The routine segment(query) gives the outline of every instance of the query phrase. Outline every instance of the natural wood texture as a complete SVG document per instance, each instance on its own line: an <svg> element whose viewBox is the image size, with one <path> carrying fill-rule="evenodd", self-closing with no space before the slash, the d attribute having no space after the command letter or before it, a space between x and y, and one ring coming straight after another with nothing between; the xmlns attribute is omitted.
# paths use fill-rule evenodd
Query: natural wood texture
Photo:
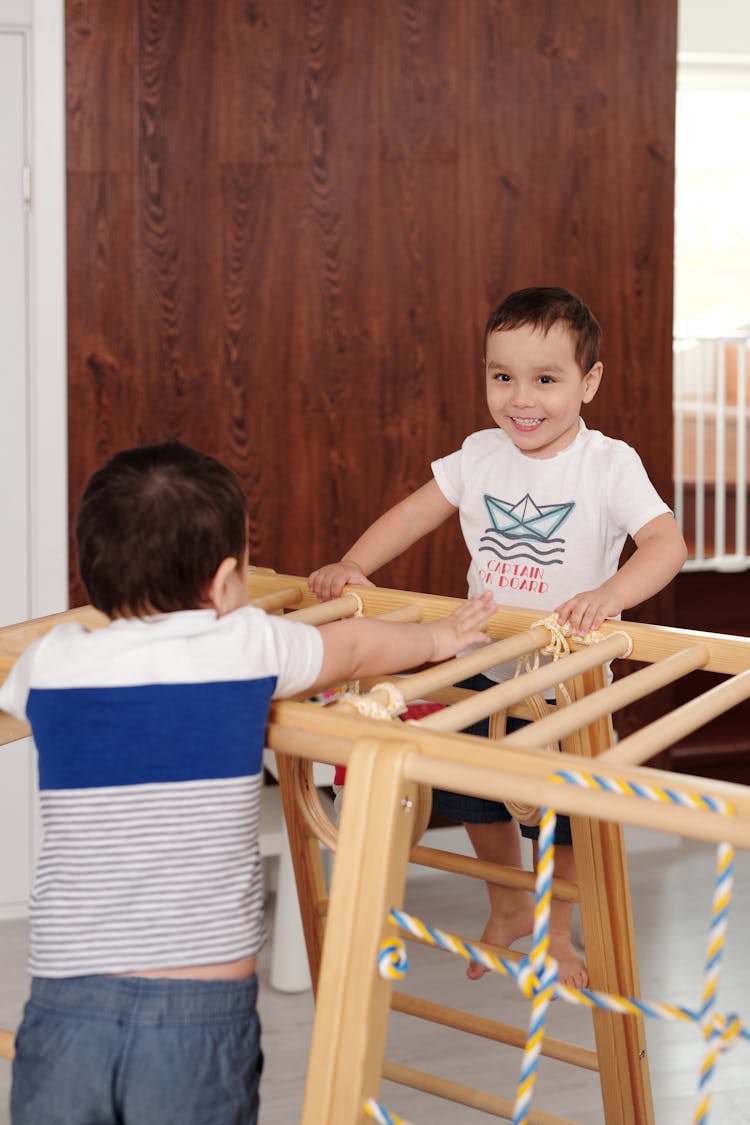
<svg viewBox="0 0 750 1125"><path fill-rule="evenodd" d="M384 1060L386 1008L372 984L377 948L372 946L389 906L400 906L403 891L401 849L387 862L396 885L390 901L381 899L382 874L374 891L363 876L365 857L389 852L394 845L387 826L394 826L401 841L405 832L392 817L398 807L392 791L392 767L398 766L399 793L416 759L400 741L378 740L374 723L372 744L353 743L350 762L357 772L355 789L348 790L322 963L330 970L321 982L302 1121L311 1121L324 1104L326 1120L340 1120L343 1125L362 1119L363 1103L378 1092L378 1074L460 1103L507 1117L514 1116L511 1100ZM621 826L573 818L574 847L581 856L581 907L591 986L623 995L638 996L638 982L626 865ZM642 1020L623 1021L597 1011L593 1012L604 1109L607 1125L653 1125L653 1114ZM573 700L604 688L606 660L629 649L628 639L615 634L596 647L561 659L552 678L566 678ZM510 683L455 704L441 713L459 712L466 722L477 715L463 713L480 699L510 690L515 703L550 683L550 668L524 674ZM588 757L612 745L614 737L609 714L568 738L563 749ZM427 1006L408 996L398 996L394 1008L465 1030L472 1030L472 1018ZM354 1005L370 1023L363 1040L352 1039L352 1030L341 1015L347 987L355 990ZM507 1043L524 1044L523 1031L485 1022L477 1031ZM529 1121L540 1125L574 1125L566 1119L531 1110ZM369 961L358 962L359 977L345 980L351 960L361 957L360 941L370 942ZM576 1049L558 1044L556 1057L592 1066L590 1051L582 1062ZM336 718L346 716L345 708L331 708L322 714L331 735L337 734ZM428 729L424 752L434 751L428 719L408 725L410 736L417 729ZM296 848L292 855L304 886L307 852ZM456 678L460 660L446 662L442 669ZM446 787L470 792L472 786L457 779ZM378 790L385 800L370 823ZM416 696L408 677L402 683L409 698ZM467 759L463 754L454 759L464 773ZM708 660L708 650L699 648L700 662ZM380 722L381 728L393 734L393 724ZM485 742L475 761L489 750ZM487 648L480 654L492 664ZM281 783L289 788L288 772ZM426 599L413 598L423 608Z"/></svg>
<svg viewBox="0 0 750 1125"><path fill-rule="evenodd" d="M533 728L525 727L507 736L506 745L528 746L537 745L542 738L557 741L585 725L611 714L650 691L674 681L692 670L703 667L708 655L701 645L697 644L644 668L569 705L538 720Z"/></svg>
<svg viewBox="0 0 750 1125"><path fill-rule="evenodd" d="M620 634L614 634L597 645L571 654L552 664L547 664L482 692L475 693L474 697L456 703L421 720L422 724L429 729L460 731L476 721L564 681L587 669L624 654L628 647L628 640ZM485 670L497 663L488 654L489 645L483 653L487 661Z"/></svg>
<svg viewBox="0 0 750 1125"><path fill-rule="evenodd" d="M525 1033L519 1028L464 1012L427 1000L405 995L397 992L392 997L391 1010L402 1012L459 1030L518 1047L524 1047ZM540 1052L544 1057L554 1058L593 1071L599 1071L598 1059L595 1052L586 1048L545 1036Z"/></svg>
<svg viewBox="0 0 750 1125"><path fill-rule="evenodd" d="M513 765L510 738L495 741L442 735L431 718L404 726L348 714L344 707L318 711L293 703L275 707L268 738L277 751L306 757L354 761L359 786L345 800L345 824L358 826L356 860L393 845L372 819L373 791L380 773L380 785L391 784L385 751L399 753L399 793L406 778L474 795L516 798L519 779L535 779L536 799L574 814L571 819L579 875L578 890L591 988L633 998L640 994L627 866L621 822L651 803L625 795L629 788L654 786L648 770L621 768L618 776L609 772L610 763L628 759L627 740L618 759L608 702L626 703L637 687L648 693L699 668L713 667L734 673L723 688L716 688L642 733L660 748L746 697L748 647L742 639L643 627L632 629L632 659L654 663L624 683L607 688L606 663L631 645L614 627L602 643L561 658L553 668L523 673L510 683L483 693L485 704L463 699L448 708L447 729L510 700L517 701L561 678L574 702L565 710L563 752L553 757L537 749L551 733L561 735L560 715L539 720L544 730ZM366 969L364 981L356 981L356 1002L374 1015L367 1046L335 1036L345 985L333 976L321 991L325 1015L316 1017L316 1035L329 1043L330 1059L319 1054L308 1073L305 1112L311 1115L323 1098L329 1113L340 1108L342 1125L363 1119L362 1105L373 1090L376 1075L503 1117L513 1116L513 1102L437 1075L384 1060L383 1002L373 1006ZM593 1018L604 1115L607 1125L651 1125L655 1122L642 1017L625 1019L594 1009ZM729 840L750 848L750 804L746 790L693 779L681 783L681 802L659 802L655 817L633 821L706 839ZM373 899L349 853L354 831L352 826L339 842L338 859L345 871L333 886L325 957L345 963L358 946L345 945L344 924L361 935L364 918L371 924ZM401 994L393 1002L394 1009L463 1030L474 1030L504 1043L523 1044L522 1032ZM581 774L581 758L597 758L589 770L619 787L620 816L605 808L610 798L596 783L578 804L578 787L546 791L552 769ZM707 796L733 803L730 816L712 816L711 835L706 835L706 817L684 806L693 782ZM403 604L420 606L424 620L451 609L451 599L402 594ZM528 613L497 613L487 628L492 637L504 634L510 617L523 634L531 624ZM379 611L401 599L394 591L367 590L364 608ZM531 1110L528 1119L538 1125L573 1125L570 1120ZM369 773L365 789L361 744L369 731ZM419 675L400 680L406 698L414 698ZM400 851L391 872L402 890ZM526 633L523 644L538 643L538 624ZM461 660L446 662L442 671L455 677ZM393 822L394 796L380 811ZM458 859L444 869L462 871L468 861ZM337 1082L346 1082L345 1096L333 1095ZM445 683L439 676L431 686L444 691ZM304 854L295 853L295 863L304 865ZM427 849L415 848L411 860ZM327 1061L324 1079L318 1072Z"/></svg>
<svg viewBox="0 0 750 1125"><path fill-rule="evenodd" d="M522 888L528 891L534 891L534 877L533 873L512 867L502 867L468 856L429 847L418 845L412 849L411 856L412 861L423 866L460 874L510 887ZM554 898L574 902L578 900L578 886L566 879L555 877L551 881L551 891Z"/></svg>
<svg viewBox="0 0 750 1125"><path fill-rule="evenodd" d="M604 326L605 382L587 415L591 424L637 445L659 490L671 497L671 323L676 0L646 6L633 0L588 0L571 13L544 2L400 0L390 3L231 0L97 4L66 0L70 516L89 473L120 446L178 437L222 458L237 470L249 494L251 554L297 574L338 556L380 511L428 478L430 460L456 449L467 432L488 425L481 375L482 329L490 308L507 292L522 285L558 282L584 294ZM378 575L380 583L457 595L464 591L465 550L453 522ZM647 619L671 620L664 597L644 610Z"/></svg>
<svg viewBox="0 0 750 1125"><path fill-rule="evenodd" d="M280 609L291 608L301 600L301 593L298 588L291 587L287 589L282 589L277 592L262 596L253 600L253 604L257 607L263 609L267 612L273 612Z"/></svg>
<svg viewBox="0 0 750 1125"><path fill-rule="evenodd" d="M411 826L408 801L415 797L415 787L404 779L404 762L410 747L393 744L385 750L375 741L363 741L354 748L347 778L353 798L343 814L327 927L328 937L323 948L315 1025L312 1038L302 1125L318 1125L321 1120L334 1125L351 1125L362 1118L362 1106L368 1097L377 1097L392 984L379 976L376 965L380 943L393 928L385 922L391 905L403 903ZM359 885L361 893L351 893ZM383 845L372 846L376 839Z"/></svg>
<svg viewBox="0 0 750 1125"><path fill-rule="evenodd" d="M723 714L733 706L750 698L750 669L716 686L640 731L634 733L602 756L609 762L638 764L649 761L658 752L674 744L682 737L691 733L709 721Z"/></svg>
<svg viewBox="0 0 750 1125"><path fill-rule="evenodd" d="M707 672L734 674L750 667L750 637L649 625L633 621L606 621L599 630L606 636L625 631L633 643L632 661L651 662L671 656L691 645L698 645L706 650L708 657L704 666ZM462 599L444 596L375 587L346 587L361 598L366 614L380 614L407 604L419 605L425 620L433 620L455 609ZM539 621L538 615L530 610L499 607L484 629L493 640L499 640L531 628ZM309 589L305 577L251 570L248 577L248 588L251 598L266 593L283 582L284 586L298 586L302 591L302 606L315 605L316 599ZM535 635L546 642L550 635L545 628L540 627ZM574 641L570 648L577 647Z"/></svg>
<svg viewBox="0 0 750 1125"><path fill-rule="evenodd" d="M513 1102L509 1099L477 1090L464 1084L455 1082L396 1063L385 1061L382 1074L393 1081L436 1096L511 1121L513 1114ZM528 1125L578 1125L574 1120L547 1112L531 1110L528 1116Z"/></svg>
<svg viewBox="0 0 750 1125"><path fill-rule="evenodd" d="M579 890L579 902L590 988L618 995L640 998L640 990L629 884L622 825L589 818L571 817L571 826ZM599 1064L603 1105L607 1125L655 1125L643 1018L615 1019L603 1011L592 1012ZM564 752L585 759L597 759L589 767L598 771L599 757L613 745L614 737L611 715L605 715L571 733L562 743ZM606 681L604 668L600 666L585 672L573 681L571 693L574 699L582 699L603 690Z"/></svg>
<svg viewBox="0 0 750 1125"><path fill-rule="evenodd" d="M618 766L603 762L596 771L603 781L630 786L670 787L684 794L696 807L684 808L667 803L634 800L624 792L566 786L552 776L550 754L537 749L507 750L502 742L488 746L485 740L470 736L420 730L417 723L409 727L409 737L421 751L408 761L408 778L426 785L493 799L550 805L568 814L595 815L604 820L670 832L717 843L726 839L739 847L750 848L750 795L746 786L659 771L641 766ZM348 761L350 740L366 733L385 742L404 737L403 727L337 712L334 727L331 716L302 704L292 702L271 706L268 742L278 752L309 757L316 761L345 765ZM700 800L707 798L728 804L736 814L728 819L697 807ZM580 758L562 753L552 758L553 770L580 770Z"/></svg>
<svg viewBox="0 0 750 1125"><path fill-rule="evenodd" d="M294 865L301 916L313 989L317 990L318 977L323 947L323 916L319 907L327 898L327 890L318 841L322 834L314 835L304 818L299 797L301 787L297 762L287 756L277 755L277 767L285 819L292 855L304 856L305 861ZM309 788L309 774L305 781L305 787Z"/></svg>

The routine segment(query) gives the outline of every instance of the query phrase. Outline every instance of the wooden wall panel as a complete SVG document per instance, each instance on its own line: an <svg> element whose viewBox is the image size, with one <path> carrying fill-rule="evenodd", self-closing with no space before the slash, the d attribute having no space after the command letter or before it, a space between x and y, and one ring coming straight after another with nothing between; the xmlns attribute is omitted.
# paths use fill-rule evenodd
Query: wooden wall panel
<svg viewBox="0 0 750 1125"><path fill-rule="evenodd" d="M661 491L671 492L671 325L674 97L676 0L647 7L636 0L587 0L576 6L506 0L327 0L122 0L106 5L67 0L70 452L71 511L90 472L120 446L176 436L226 460L239 472L249 495L255 561L297 574L338 556L377 514L429 477L429 460L454 450L468 431L487 425L481 369L482 329L490 308L513 287L562 283L587 298L605 328L605 380L588 422L636 444ZM465 554L456 522L377 575L381 583L459 595L464 590ZM669 613L658 602L649 616Z"/></svg>

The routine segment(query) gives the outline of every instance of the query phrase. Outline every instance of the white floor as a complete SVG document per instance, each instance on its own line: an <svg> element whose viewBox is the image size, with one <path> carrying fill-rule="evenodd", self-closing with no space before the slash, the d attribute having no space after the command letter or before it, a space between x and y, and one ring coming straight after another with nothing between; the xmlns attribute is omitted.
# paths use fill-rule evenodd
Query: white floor
<svg viewBox="0 0 750 1125"><path fill-rule="evenodd" d="M643 998L695 1008L699 1005L705 942L712 908L714 848L685 841L678 846L631 852L630 867ZM268 955L264 954L261 967L261 1007L266 1065L262 1087L261 1125L294 1125L300 1118L308 1044L313 1013L311 993L282 994L268 985ZM388 1058L512 1099L521 1053L395 1014L391 1019ZM440 951L410 947L412 966L403 984L408 992L523 1026L529 1008L510 982L492 973L476 984L466 981L463 962ZM668 1024L649 1020L647 1031L657 1125L690 1125L702 1048L699 1033L694 1024ZM482 885L442 874L410 879L406 906L411 912L444 929L479 934L486 914ZM720 1012L737 1011L750 1029L750 960L747 955L747 934L750 929L750 854L737 856L734 896L718 1001ZM573 1119L581 1125L604 1125L596 1074L542 1059L533 1108ZM710 1121L715 1125L748 1125L750 1121L750 1041L742 1040L718 1059ZM384 1081L380 1099L389 1110L418 1125L476 1125L497 1118ZM17 1023L25 993L25 924L16 922L0 924L0 1026L11 1027ZM551 1008L549 1034L593 1046L590 1015L558 1000ZM7 1101L10 1065L0 1060L0 1125L8 1125Z"/></svg>

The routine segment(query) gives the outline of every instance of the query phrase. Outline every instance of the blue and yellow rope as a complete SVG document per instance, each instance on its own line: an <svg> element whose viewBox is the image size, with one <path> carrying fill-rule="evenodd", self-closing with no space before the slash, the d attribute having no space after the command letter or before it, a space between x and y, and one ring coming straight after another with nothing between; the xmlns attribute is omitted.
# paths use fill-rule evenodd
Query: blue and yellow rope
<svg viewBox="0 0 750 1125"><path fill-rule="evenodd" d="M716 1011L716 996L732 894L734 850L730 844L721 844L717 851L716 878L699 1011L585 988L575 989L559 983L556 962L549 954L549 922L554 861L555 812L546 808L541 819L536 879L534 924L531 954L518 962L502 958L457 936L432 927L404 911L391 909L388 920L430 945L458 955L513 979L531 1002L530 1019L513 1112L513 1125L527 1125L542 1046L549 1003L555 997L593 1009L700 1025L704 1046L693 1125L707 1125L710 1106L712 1081L718 1055L741 1039L750 1041L750 1033L735 1012L724 1016ZM705 810L728 817L734 813L730 805L720 800L656 786L637 785L579 771L560 771L552 776L556 781ZM377 959L380 975L393 979L403 976L409 967L404 944L397 936L384 942ZM378 1121L398 1125L399 1121L380 1106Z"/></svg>
<svg viewBox="0 0 750 1125"><path fill-rule="evenodd" d="M715 1011L716 995L732 890L734 849L728 843L718 846L716 880L699 1011L586 989L574 989L559 983L557 963L549 954L549 924L554 858L555 812L544 808L541 818L535 890L535 906L532 951L518 963L501 958L463 939L431 927L403 911L391 910L389 920L428 944L456 954L515 980L532 1006L513 1112L513 1125L527 1125L544 1034L549 1003L554 996L583 1006L627 1014L700 1024L704 1047L693 1125L707 1124L711 1097L710 1089L718 1054L740 1038L750 1040L750 1034L735 1013L724 1017ZM720 799L687 793L664 787L615 779L583 771L560 770L550 777L556 782L705 811L724 816L733 816L732 806ZM606 636L593 631L583 636L573 635L569 625L560 626L554 614L535 624L547 626L551 641L540 651L556 661L570 652L569 638L582 645L597 644ZM409 965L403 941L397 937L384 942L378 956L378 971L387 979L397 979L405 974ZM401 1125L399 1120L370 1098L364 1110L386 1125ZM529 657L519 659L515 675L539 667L540 652L536 651L533 662ZM377 717L390 717L400 709L398 700L393 698ZM565 702L571 701L563 683L559 687ZM631 638L625 633L628 656L633 649Z"/></svg>

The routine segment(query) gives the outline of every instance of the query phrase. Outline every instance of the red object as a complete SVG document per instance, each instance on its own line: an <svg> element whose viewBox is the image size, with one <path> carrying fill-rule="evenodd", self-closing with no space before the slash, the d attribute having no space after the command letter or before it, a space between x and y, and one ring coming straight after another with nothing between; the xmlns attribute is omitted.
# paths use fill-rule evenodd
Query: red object
<svg viewBox="0 0 750 1125"><path fill-rule="evenodd" d="M444 708L446 705L438 702L430 701L417 701L409 704L404 712L398 716L402 721L415 720L419 720L436 711ZM346 771L346 766L336 765L333 784L337 786L343 786L345 783Z"/></svg>

